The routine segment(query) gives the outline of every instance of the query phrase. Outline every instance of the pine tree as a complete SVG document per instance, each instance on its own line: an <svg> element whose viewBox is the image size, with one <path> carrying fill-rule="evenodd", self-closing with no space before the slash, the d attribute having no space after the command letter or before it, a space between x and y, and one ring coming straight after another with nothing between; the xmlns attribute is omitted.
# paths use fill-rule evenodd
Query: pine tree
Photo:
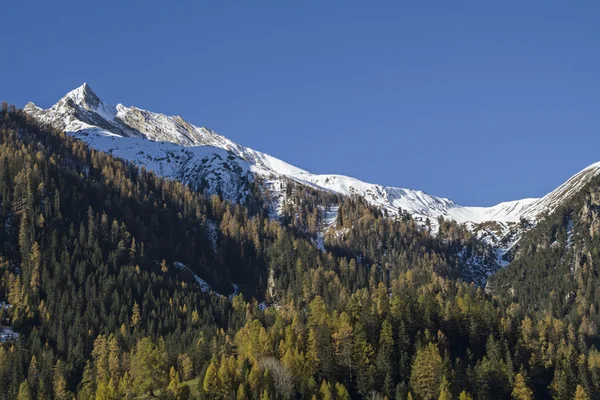
<svg viewBox="0 0 600 400"><path fill-rule="evenodd" d="M353 329L351 325L350 320L346 312L342 312L339 321L339 325L336 332L332 335L334 341L335 353L339 364L347 369L350 377L352 379L353 369L353 355L352 353L354 344Z"/></svg>
<svg viewBox="0 0 600 400"><path fill-rule="evenodd" d="M116 338L112 334L108 342L108 369L110 377L114 382L119 382L121 377L120 356L120 350L118 342Z"/></svg>
<svg viewBox="0 0 600 400"><path fill-rule="evenodd" d="M133 383L132 385L134 393L140 395L162 388L168 384L168 376L166 370L166 366L167 356L164 347L164 343L161 338L156 345L148 338L142 338L137 344L134 352L131 358L131 370Z"/></svg>
<svg viewBox="0 0 600 400"><path fill-rule="evenodd" d="M440 385L439 392L438 400L452 400L452 394L450 390L450 386L445 376L442 376L442 381Z"/></svg>
<svg viewBox="0 0 600 400"><path fill-rule="evenodd" d="M95 363L96 375L96 382L98 383L102 382L107 383L110 378L109 366L108 361L109 356L108 353L108 347L106 339L103 335L99 335L95 340L93 346L92 355L94 359Z"/></svg>
<svg viewBox="0 0 600 400"><path fill-rule="evenodd" d="M394 389L393 382L395 373L394 362L396 358L395 354L393 332L391 323L387 319L383 322L380 335L377 359L377 365L379 380L384 383L383 392L390 398Z"/></svg>
<svg viewBox="0 0 600 400"><path fill-rule="evenodd" d="M212 396L212 398L218 398L218 394L220 393L220 385L217 373L217 368L214 362L211 362L208 366L203 381L203 388L204 392Z"/></svg>
<svg viewBox="0 0 600 400"><path fill-rule="evenodd" d="M167 390L178 400L181 396L181 388L179 374L175 369L176 368L172 367L171 366L169 375L170 377L169 386L168 384Z"/></svg>
<svg viewBox="0 0 600 400"><path fill-rule="evenodd" d="M462 391L459 396L459 400L472 400L472 396L467 392L466 391Z"/></svg>
<svg viewBox="0 0 600 400"><path fill-rule="evenodd" d="M100 382L97 387L96 392L95 400L117 400L117 394L114 388L114 383L110 380L107 382Z"/></svg>
<svg viewBox="0 0 600 400"><path fill-rule="evenodd" d="M220 392L219 393L222 397L226 397L235 390L234 383L236 370L236 366L234 357L223 357L220 364L217 374L219 385Z"/></svg>
<svg viewBox="0 0 600 400"><path fill-rule="evenodd" d="M119 392L123 400L130 400L134 398L132 387L132 384L130 376L128 372L125 372L122 378L120 379L119 384Z"/></svg>
<svg viewBox="0 0 600 400"><path fill-rule="evenodd" d="M270 400L270 398L269 394L267 390L264 390L261 395L260 398L260 400Z"/></svg>
<svg viewBox="0 0 600 400"><path fill-rule="evenodd" d="M567 400L571 397L571 393L573 393L569 387L571 386L569 380L567 372L561 367L557 367L555 370L553 379L550 385L550 389L554 398L560 400Z"/></svg>
<svg viewBox="0 0 600 400"><path fill-rule="evenodd" d="M20 384L18 393L17 400L32 400L32 397L28 381L26 380Z"/></svg>
<svg viewBox="0 0 600 400"><path fill-rule="evenodd" d="M30 255L31 267L30 285L36 295L39 291L40 285L40 273L41 255L41 251L38 243L34 242L32 246Z"/></svg>
<svg viewBox="0 0 600 400"><path fill-rule="evenodd" d="M580 385L577 385L576 390L574 396L574 400L590 400L590 396L586 393L585 389Z"/></svg>
<svg viewBox="0 0 600 400"><path fill-rule="evenodd" d="M190 357L186 354L180 354L177 359L178 371L183 381L187 381L191 379L193 374L193 363Z"/></svg>
<svg viewBox="0 0 600 400"><path fill-rule="evenodd" d="M356 359L357 383L357 387L359 391L363 396L366 396L373 390L375 369L373 363L374 353L372 345L368 342L363 327L358 326L356 330L354 345L354 358Z"/></svg>
<svg viewBox="0 0 600 400"><path fill-rule="evenodd" d="M245 400L249 397L248 396L246 388L246 384L242 382L242 383L239 384L236 394L236 399L239 400Z"/></svg>
<svg viewBox="0 0 600 400"><path fill-rule="evenodd" d="M37 359L35 355L33 355L30 362L28 370L27 377L29 385L28 386L33 396L37 391L37 386L39 377L39 373L37 363Z"/></svg>
<svg viewBox="0 0 600 400"><path fill-rule="evenodd" d="M54 368L53 385L54 395L57 400L66 400L68 396L67 383L64 374L63 364L61 360L58 360Z"/></svg>
<svg viewBox="0 0 600 400"><path fill-rule="evenodd" d="M91 362L87 361L83 372L83 376L81 381L78 387L77 396L78 400L95 400L94 387L94 381L93 370Z"/></svg>
<svg viewBox="0 0 600 400"><path fill-rule="evenodd" d="M524 378L522 374L518 373L515 377L514 387L511 396L516 400L529 400L533 399L533 391L527 386Z"/></svg>
<svg viewBox="0 0 600 400"><path fill-rule="evenodd" d="M432 342L420 348L417 352L413 363L410 382L413 390L419 399L434 399L437 397L439 388L442 380L442 360L437 347Z"/></svg>
<svg viewBox="0 0 600 400"><path fill-rule="evenodd" d="M136 242L135 238L132 238L129 255L129 262L132 264L134 264L136 258L137 250Z"/></svg>
<svg viewBox="0 0 600 400"><path fill-rule="evenodd" d="M319 391L322 400L333 400L333 395L332 391L331 386L326 380L323 380Z"/></svg>
<svg viewBox="0 0 600 400"><path fill-rule="evenodd" d="M131 319L131 326L135 329L140 323L141 318L140 315L140 311L139 306L137 302L134 302Z"/></svg>
<svg viewBox="0 0 600 400"><path fill-rule="evenodd" d="M403 381L396 386L395 393L395 399L400 399L404 400L407 398L408 394L408 389L406 383Z"/></svg>
<svg viewBox="0 0 600 400"><path fill-rule="evenodd" d="M336 382L335 387L336 396L336 400L350 400L350 396L348 392L348 391L344 385L338 382Z"/></svg>

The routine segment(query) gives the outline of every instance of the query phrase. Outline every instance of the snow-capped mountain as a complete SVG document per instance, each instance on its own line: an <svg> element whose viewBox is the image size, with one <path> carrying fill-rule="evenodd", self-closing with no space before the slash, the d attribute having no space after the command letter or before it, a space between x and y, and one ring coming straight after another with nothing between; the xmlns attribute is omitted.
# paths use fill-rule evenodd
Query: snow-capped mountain
<svg viewBox="0 0 600 400"><path fill-rule="evenodd" d="M395 215L401 210L410 213L418 221L424 222L428 218L433 224L440 216L473 226L487 222L496 222L500 227L501 236L522 219L534 222L543 214L551 211L582 187L600 172L600 163L594 164L575 175L557 189L540 199L525 199L501 203L491 207L467 207L458 205L448 199L430 195L421 191L372 184L341 175L313 174L269 155L240 145L209 129L193 125L178 116L169 116L119 104L115 106L106 104L95 94L86 83L62 97L52 108L44 110L31 103L26 105L25 111L38 120L75 135L97 149L131 161L152 170L165 177L176 179L198 188L203 187L209 191L222 193L228 199L236 201L244 197L247 192L247 182L253 180L256 175L266 178L271 188L284 188L284 179L291 179L301 184L345 195L357 195Z"/></svg>

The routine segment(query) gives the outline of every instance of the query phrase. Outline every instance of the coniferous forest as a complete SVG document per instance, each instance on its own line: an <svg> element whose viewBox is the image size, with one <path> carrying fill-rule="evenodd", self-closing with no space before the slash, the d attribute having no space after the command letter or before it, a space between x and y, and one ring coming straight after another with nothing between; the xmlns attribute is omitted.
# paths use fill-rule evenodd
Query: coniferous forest
<svg viewBox="0 0 600 400"><path fill-rule="evenodd" d="M391 218L358 197L348 198L289 183L285 219L268 219L268 204L257 183L250 202L234 205L215 195L209 196L93 149L66 134L39 125L14 107L3 104L0 116L0 324L3 334L0 346L0 399L264 399L545 399L600 399L599 305L600 179L596 178L571 200L528 232L511 254L513 261L480 286L464 263L464 251L488 256L489 249L464 227L442 219L434 236L407 215ZM323 237L325 252L316 244L317 232L323 218L321 210L332 203L339 206L334 228Z"/></svg>

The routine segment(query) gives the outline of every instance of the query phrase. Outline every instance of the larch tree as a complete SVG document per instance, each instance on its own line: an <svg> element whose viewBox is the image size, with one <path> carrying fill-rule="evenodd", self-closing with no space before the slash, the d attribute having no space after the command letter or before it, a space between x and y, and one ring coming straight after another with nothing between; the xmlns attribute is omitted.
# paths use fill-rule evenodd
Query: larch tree
<svg viewBox="0 0 600 400"><path fill-rule="evenodd" d="M518 400L529 400L533 399L533 392L526 384L524 376L519 372L515 377L514 386L511 395L513 399Z"/></svg>
<svg viewBox="0 0 600 400"><path fill-rule="evenodd" d="M442 378L443 367L442 362L442 358L436 345L432 343L428 343L417 351L412 368L410 381L414 394L420 399L427 400L436 399Z"/></svg>

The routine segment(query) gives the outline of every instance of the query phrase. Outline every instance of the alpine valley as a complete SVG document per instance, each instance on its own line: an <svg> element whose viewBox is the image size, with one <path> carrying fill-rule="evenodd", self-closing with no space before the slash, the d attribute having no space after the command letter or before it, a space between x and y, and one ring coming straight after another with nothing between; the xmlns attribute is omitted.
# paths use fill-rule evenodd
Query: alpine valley
<svg viewBox="0 0 600 400"><path fill-rule="evenodd" d="M589 166L542 198L511 201L488 207L468 207L420 191L366 183L347 176L314 174L181 119L131 107L105 104L86 83L44 110L29 102L22 110L3 102L0 117L0 399L90 400L145 399L417 399L600 399L600 179L600 163Z"/></svg>

